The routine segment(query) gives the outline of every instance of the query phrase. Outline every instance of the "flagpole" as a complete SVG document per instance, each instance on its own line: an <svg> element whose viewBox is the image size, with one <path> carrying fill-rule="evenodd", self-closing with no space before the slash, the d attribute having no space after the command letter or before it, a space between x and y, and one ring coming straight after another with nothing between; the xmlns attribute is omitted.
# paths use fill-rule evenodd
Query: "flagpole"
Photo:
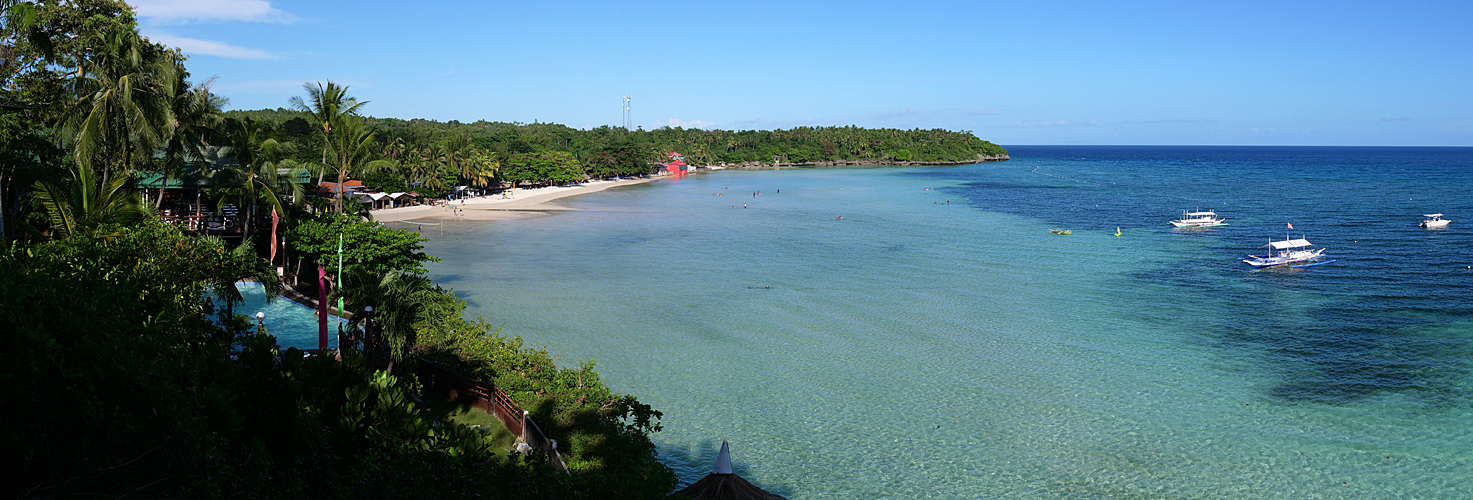
<svg viewBox="0 0 1473 500"><path fill-rule="evenodd" d="M342 315L344 311L344 303L343 292L345 281L342 268L343 256L343 233L340 233L340 238L338 250L338 281L337 285L338 293L338 314ZM343 326L341 320L338 324L339 330L339 337L341 338Z"/></svg>
<svg viewBox="0 0 1473 500"><path fill-rule="evenodd" d="M324 352L327 348L328 343L327 328L327 314L328 316L326 296L325 271L320 263L318 263L318 297L319 347L319 353Z"/></svg>

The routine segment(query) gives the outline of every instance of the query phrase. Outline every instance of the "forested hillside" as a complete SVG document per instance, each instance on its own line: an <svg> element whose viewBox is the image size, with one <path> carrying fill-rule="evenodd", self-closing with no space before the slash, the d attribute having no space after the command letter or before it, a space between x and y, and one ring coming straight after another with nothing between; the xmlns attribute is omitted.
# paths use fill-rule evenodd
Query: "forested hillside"
<svg viewBox="0 0 1473 500"><path fill-rule="evenodd" d="M537 152L569 152L581 163L597 163L599 154L622 145L633 146L643 162L663 161L665 152L679 152L696 166L750 162L771 163L776 155L782 163L804 164L855 160L950 163L1007 157L1006 149L978 138L971 133L934 129L869 129L857 127L800 127L784 130L751 130L739 131L666 128L646 131L607 126L582 131L560 124L535 123L531 124L479 121L473 123L443 122L422 119L368 118L365 122L377 128L381 144L401 144L410 149L432 147L465 137L482 150L494 152L500 157ZM228 115L251 118L275 126L279 139L309 144L315 136L307 121L299 112L280 108L273 110L231 111ZM314 147L301 148L302 161L310 161Z"/></svg>

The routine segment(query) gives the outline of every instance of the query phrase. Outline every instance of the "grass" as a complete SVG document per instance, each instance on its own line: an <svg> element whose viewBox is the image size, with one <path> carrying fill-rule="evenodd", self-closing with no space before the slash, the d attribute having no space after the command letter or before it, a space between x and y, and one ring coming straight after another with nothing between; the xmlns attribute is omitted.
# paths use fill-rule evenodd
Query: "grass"
<svg viewBox="0 0 1473 500"><path fill-rule="evenodd" d="M449 400L442 394L429 394L421 396L435 417L443 421L457 423L469 426L482 426L486 428L494 449L508 451L514 448L517 436L504 427L495 416L473 406Z"/></svg>

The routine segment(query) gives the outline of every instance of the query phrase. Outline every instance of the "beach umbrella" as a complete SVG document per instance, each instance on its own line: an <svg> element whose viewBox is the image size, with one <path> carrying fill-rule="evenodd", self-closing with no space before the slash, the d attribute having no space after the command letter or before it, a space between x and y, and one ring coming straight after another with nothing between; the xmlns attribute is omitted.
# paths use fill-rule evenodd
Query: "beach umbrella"
<svg viewBox="0 0 1473 500"><path fill-rule="evenodd" d="M785 500L784 497L766 492L733 473L728 444L724 439L713 472L700 480L676 493L692 500L708 499L713 500Z"/></svg>

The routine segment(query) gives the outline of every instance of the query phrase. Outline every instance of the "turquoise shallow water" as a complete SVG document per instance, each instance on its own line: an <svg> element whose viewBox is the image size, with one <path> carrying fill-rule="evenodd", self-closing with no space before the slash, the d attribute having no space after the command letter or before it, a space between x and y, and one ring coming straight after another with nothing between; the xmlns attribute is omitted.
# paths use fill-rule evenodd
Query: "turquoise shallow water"
<svg viewBox="0 0 1473 500"><path fill-rule="evenodd" d="M1473 224L1473 151L1455 149L1018 147L1012 161L955 167L725 171L622 188L561 201L580 211L517 221L451 225L426 248L445 261L430 266L433 277L469 301L473 312L554 353L565 365L592 358L608 384L664 411L665 430L654 435L661 454L687 484L709 472L721 439L730 439L738 474L788 498L1456 498L1473 489L1473 314L1466 300L1473 283L1473 228L1417 229L1418 213L1437 211ZM1295 270L1254 270L1236 260L1272 238L1283 238L1286 221L1338 259L1335 264ZM1166 221L1200 205L1231 219L1228 228L1174 231ZM1072 228L1071 236L1050 235L1049 228Z"/></svg>

